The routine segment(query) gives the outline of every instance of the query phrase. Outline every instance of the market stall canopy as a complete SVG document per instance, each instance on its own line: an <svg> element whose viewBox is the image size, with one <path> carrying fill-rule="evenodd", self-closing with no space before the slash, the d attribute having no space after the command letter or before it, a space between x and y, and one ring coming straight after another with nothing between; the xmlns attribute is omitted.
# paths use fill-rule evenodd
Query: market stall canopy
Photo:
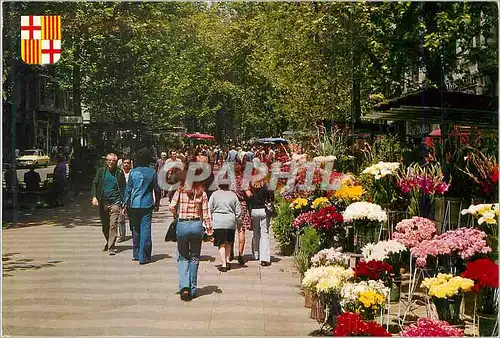
<svg viewBox="0 0 500 338"><path fill-rule="evenodd" d="M282 138L262 138L258 140L260 141L258 142L263 143L274 143L272 144L281 143L288 143L288 141L286 139Z"/></svg>
<svg viewBox="0 0 500 338"><path fill-rule="evenodd" d="M439 89L432 88L421 91L407 94L400 97L382 102L375 106L375 112L364 117L364 118L374 120L399 121L405 121L440 124L441 123L447 124L477 126L485 128L498 129L498 97L493 97L482 95L469 94L460 92L441 92Z"/></svg>
<svg viewBox="0 0 500 338"><path fill-rule="evenodd" d="M189 139L200 140L215 140L215 137L207 134L197 133L193 133L195 134L185 134L185 137Z"/></svg>

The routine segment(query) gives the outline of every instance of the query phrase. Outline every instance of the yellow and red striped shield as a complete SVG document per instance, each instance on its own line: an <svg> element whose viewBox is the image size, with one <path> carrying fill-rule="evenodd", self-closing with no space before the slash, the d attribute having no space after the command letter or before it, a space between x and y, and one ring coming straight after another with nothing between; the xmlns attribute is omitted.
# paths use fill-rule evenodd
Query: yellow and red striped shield
<svg viewBox="0 0 500 338"><path fill-rule="evenodd" d="M23 61L28 64L52 64L57 62L61 56L61 42L62 38L61 27L61 16L37 16L31 15L29 16L21 16L21 56Z"/></svg>

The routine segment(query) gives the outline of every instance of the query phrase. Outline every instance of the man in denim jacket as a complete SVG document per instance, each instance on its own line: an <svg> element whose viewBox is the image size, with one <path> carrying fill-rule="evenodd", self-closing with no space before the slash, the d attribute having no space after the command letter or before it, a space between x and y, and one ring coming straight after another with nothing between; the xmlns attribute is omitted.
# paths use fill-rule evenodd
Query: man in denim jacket
<svg viewBox="0 0 500 338"><path fill-rule="evenodd" d="M142 149L138 151L135 161L137 167L131 170L129 176L126 188L124 200L127 208L127 212L129 216L133 242L133 261L139 261L139 264L148 264L151 260L152 247L151 230L152 213L155 206L153 199L154 192L157 187L157 175L154 169L148 167L150 157L147 149Z"/></svg>

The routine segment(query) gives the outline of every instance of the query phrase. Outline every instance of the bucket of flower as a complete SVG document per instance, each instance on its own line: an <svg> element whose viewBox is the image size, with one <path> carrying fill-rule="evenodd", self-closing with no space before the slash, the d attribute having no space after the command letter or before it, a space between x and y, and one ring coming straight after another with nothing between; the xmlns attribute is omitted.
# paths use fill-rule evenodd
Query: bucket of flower
<svg viewBox="0 0 500 338"><path fill-rule="evenodd" d="M498 336L498 329L495 334L495 326L498 326L498 320L499 284L498 280L499 276L498 265L493 260L486 258L482 258L468 263L465 271L462 275L462 277L469 278L475 282L473 290L476 295L477 307L477 311L476 315L479 328L479 336L483 337Z"/></svg>
<svg viewBox="0 0 500 338"><path fill-rule="evenodd" d="M348 268L349 260L350 256L342 252L342 248L331 248L329 249L324 249L320 251L313 256L310 261L312 267L340 266L340 267ZM314 292L307 288L305 288L306 303L306 307L312 308L313 295L311 294Z"/></svg>
<svg viewBox="0 0 500 338"><path fill-rule="evenodd" d="M337 322L335 328L333 332L333 336L345 337L348 336L361 336L384 337L389 337L392 335L384 329L380 324L372 321L364 320L360 313L346 312L341 315L337 318Z"/></svg>
<svg viewBox="0 0 500 338"><path fill-rule="evenodd" d="M345 283L341 291L341 306L344 311L355 312L360 313L365 320L373 320L381 314L385 306L387 298L389 294L389 288L387 288L381 280L370 280L366 281Z"/></svg>
<svg viewBox="0 0 500 338"><path fill-rule="evenodd" d="M387 214L380 205L367 202L356 202L347 207L343 214L344 224L347 226L354 225L354 252L360 254L363 246L369 243L373 243L378 242L383 226L387 221Z"/></svg>
<svg viewBox="0 0 500 338"><path fill-rule="evenodd" d="M426 289L428 295L435 306L440 320L443 320L451 324L459 327L463 325L463 322L460 317L460 309L464 293L472 291L474 285L474 281L470 279L458 276L454 276L450 274L438 274L438 277L426 278L422 281L421 286Z"/></svg>
<svg viewBox="0 0 500 338"><path fill-rule="evenodd" d="M353 271L342 266L332 265L334 266L321 266L311 267L305 274L302 285L305 289L309 289L312 293L312 304L310 317L313 319L317 319L319 311L320 320L324 323L326 314L323 314L321 309L324 308L325 304L337 294L338 294L343 283L353 277Z"/></svg>

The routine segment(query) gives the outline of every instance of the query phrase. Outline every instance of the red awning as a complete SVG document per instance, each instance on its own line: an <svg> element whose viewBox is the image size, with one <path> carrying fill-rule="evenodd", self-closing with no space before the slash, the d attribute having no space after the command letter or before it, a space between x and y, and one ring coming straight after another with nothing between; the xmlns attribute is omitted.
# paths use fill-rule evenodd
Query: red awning
<svg viewBox="0 0 500 338"><path fill-rule="evenodd" d="M189 139L207 140L215 140L215 137L207 134L197 133L193 133L195 134L185 134L185 137Z"/></svg>

